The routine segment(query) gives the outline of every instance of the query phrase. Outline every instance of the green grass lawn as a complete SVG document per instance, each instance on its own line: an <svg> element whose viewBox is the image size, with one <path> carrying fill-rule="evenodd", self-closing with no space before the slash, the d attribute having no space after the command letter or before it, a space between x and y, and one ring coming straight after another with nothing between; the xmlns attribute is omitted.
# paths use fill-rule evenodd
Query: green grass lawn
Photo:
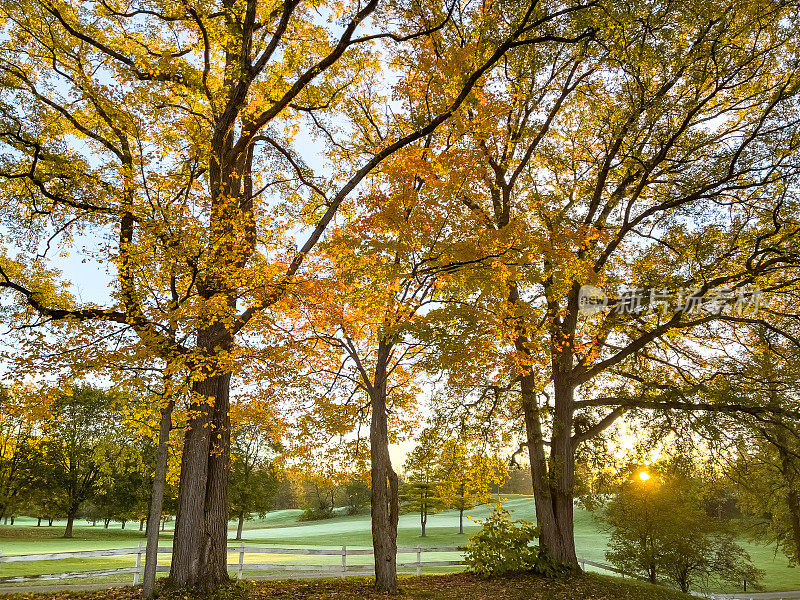
<svg viewBox="0 0 800 600"><path fill-rule="evenodd" d="M245 522L244 541L249 544L289 547L369 548L372 543L369 515L341 516L322 521L312 522L298 522L299 510L281 510L267 514L265 518ZM5 555L131 547L144 542L144 533L138 531L138 522L121 531L119 524L113 524L106 530L100 524L92 528L83 521L76 522L73 540L63 540L63 521L51 527L35 527L36 520L21 519L13 526L0 526L0 551ZM491 506L482 506L469 511L464 534L458 535L458 514L452 510L429 516L426 538L420 538L419 516L414 514L401 515L398 531L398 546L406 548L421 547L452 547L465 544L469 536L479 529L478 521L490 512ZM39 562L0 563L0 576L60 572L133 566L134 556ZM789 568L786 558L772 547L742 542L758 566L766 571L765 586L770 591L800 590L800 568ZM575 515L575 532L577 552L580 557L599 562L605 562L607 535L591 513L576 508ZM246 555L245 563L270 562L290 564L340 564L339 556L262 555ZM533 498L513 495L503 501L514 517L534 521ZM372 557L348 557L348 564L369 563ZM163 534L162 545L171 545L171 523ZM428 556L427 560L457 559L457 554ZM131 576L125 575L113 580L131 582ZM231 565L238 561L236 555L229 555ZM235 523L231 523L231 539L235 534ZM739 589L721 589L720 592L735 592ZM414 560L414 556L403 556L401 560ZM168 563L169 555L164 555L161 562Z"/></svg>

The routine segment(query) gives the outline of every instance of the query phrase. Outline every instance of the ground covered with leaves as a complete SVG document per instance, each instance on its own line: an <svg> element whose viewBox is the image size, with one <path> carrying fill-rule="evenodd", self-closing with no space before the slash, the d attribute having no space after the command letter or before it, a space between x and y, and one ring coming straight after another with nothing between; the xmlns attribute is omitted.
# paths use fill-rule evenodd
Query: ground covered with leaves
<svg viewBox="0 0 800 600"><path fill-rule="evenodd" d="M623 579L589 574L560 579L547 579L531 575L518 575L486 580L464 573L447 575L436 575L402 578L399 598L410 600L426 599L439 600L679 600L690 597L665 588ZM223 600L369 600L386 599L385 595L375 592L366 578L344 580L307 580L250 582L234 585L206 598ZM139 589L132 586L92 592L68 592L41 594L17 594L0 596L4 600L139 600ZM196 600L202 595L192 593L160 595L162 600Z"/></svg>

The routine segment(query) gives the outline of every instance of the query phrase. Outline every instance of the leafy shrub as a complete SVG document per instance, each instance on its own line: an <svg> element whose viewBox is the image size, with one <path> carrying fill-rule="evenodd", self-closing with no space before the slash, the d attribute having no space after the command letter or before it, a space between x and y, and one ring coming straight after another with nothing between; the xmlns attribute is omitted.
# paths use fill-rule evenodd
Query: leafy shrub
<svg viewBox="0 0 800 600"><path fill-rule="evenodd" d="M326 507L325 508L309 507L304 510L298 517L298 521L315 521L333 518L335 515L334 511L330 508Z"/></svg>
<svg viewBox="0 0 800 600"><path fill-rule="evenodd" d="M465 554L465 561L469 570L481 577L493 577L512 572L528 571L550 577L557 577L566 573L569 568L556 562L545 552L533 543L539 534L539 529L529 522L522 520L512 521L508 512L498 504L485 521L479 521L483 526L477 534L469 538L467 546L461 548Z"/></svg>

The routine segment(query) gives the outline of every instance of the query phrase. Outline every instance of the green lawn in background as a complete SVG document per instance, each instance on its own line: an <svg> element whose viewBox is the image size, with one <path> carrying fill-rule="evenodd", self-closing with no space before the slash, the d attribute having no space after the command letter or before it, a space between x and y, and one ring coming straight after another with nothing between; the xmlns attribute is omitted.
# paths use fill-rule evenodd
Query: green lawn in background
<svg viewBox="0 0 800 600"><path fill-rule="evenodd" d="M272 511L263 518L245 522L244 541L249 544L288 547L320 547L339 548L343 545L353 548L368 548L371 543L371 529L369 515L341 515L327 520L312 522L299 522L300 510ZM124 531L117 522L104 529L100 523L93 527L82 521L75 522L74 540L62 539L64 522L56 522L53 527L35 527L36 519L21 518L12 526L0 526L0 551L6 555L132 547L145 540L144 533L138 531L138 523L130 523ZM470 520L465 519L465 534L458 535L458 512L448 511L429 516L426 538L420 538L419 516L415 514L401 514L398 531L398 546L403 547L451 547L465 544L469 536L480 528L476 521L487 516L492 506L482 506L469 511ZM741 541L758 567L766 571L765 586L770 591L800 590L800 568L789 568L787 559L772 547ZM0 576L60 572L133 566L134 556L39 562L0 563ZM580 557L599 562L605 562L607 535L591 513L575 509L575 531L577 551ZM246 557L246 562L279 562L295 564L340 564L339 556L251 555ZM502 502L514 517L535 521L532 497L525 496L509 496ZM172 532L170 522L162 536L162 545L171 545ZM347 562L354 564L370 562L371 557L350 557ZM437 555L437 559L449 559L457 556ZM230 536L234 537L236 524L232 522ZM238 560L232 555L228 558L232 564ZM400 559L411 561L416 557L408 556ZM167 563L169 557L165 555L161 562ZM741 591L735 588L718 591ZM130 581L129 575L120 580Z"/></svg>

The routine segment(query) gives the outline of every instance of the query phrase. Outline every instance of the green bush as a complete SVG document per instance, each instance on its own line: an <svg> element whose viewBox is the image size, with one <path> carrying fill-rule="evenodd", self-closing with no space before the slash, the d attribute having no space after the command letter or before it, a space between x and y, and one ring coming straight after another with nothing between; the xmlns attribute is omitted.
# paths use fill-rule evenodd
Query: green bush
<svg viewBox="0 0 800 600"><path fill-rule="evenodd" d="M540 532L532 523L521 520L512 521L508 512L498 505L484 522L479 521L483 526L477 534L469 538L467 546L461 548L465 554L465 561L469 570L481 577L495 577L506 573L527 571L551 577L561 576L568 571L568 567L558 564L534 543Z"/></svg>
<svg viewBox="0 0 800 600"><path fill-rule="evenodd" d="M298 521L314 521L328 519L335 517L335 512L330 508L320 508L308 507L298 517Z"/></svg>

